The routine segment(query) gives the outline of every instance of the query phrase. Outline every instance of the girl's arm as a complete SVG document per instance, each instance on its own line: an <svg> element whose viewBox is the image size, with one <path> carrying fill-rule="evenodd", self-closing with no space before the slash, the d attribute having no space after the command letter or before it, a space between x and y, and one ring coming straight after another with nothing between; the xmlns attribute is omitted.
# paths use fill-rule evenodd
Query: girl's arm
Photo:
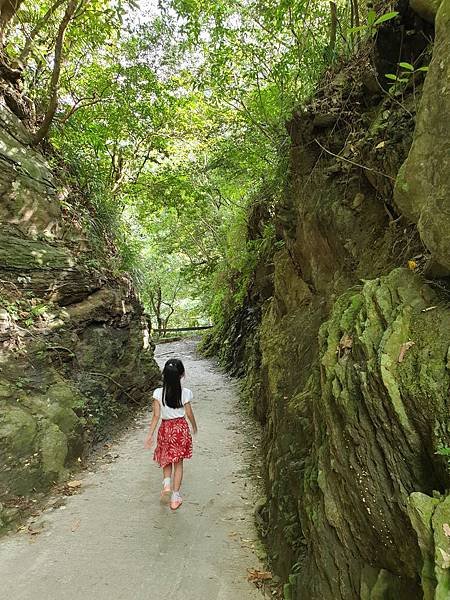
<svg viewBox="0 0 450 600"><path fill-rule="evenodd" d="M154 398L153 405L153 415L150 424L149 432L144 444L146 448L150 449L153 444L153 437L154 433L159 421L160 415L160 405L158 401Z"/></svg>
<svg viewBox="0 0 450 600"><path fill-rule="evenodd" d="M197 426L192 407L190 402L189 402L185 404L185 407L186 415L189 420L191 424L192 428L194 434L197 434Z"/></svg>

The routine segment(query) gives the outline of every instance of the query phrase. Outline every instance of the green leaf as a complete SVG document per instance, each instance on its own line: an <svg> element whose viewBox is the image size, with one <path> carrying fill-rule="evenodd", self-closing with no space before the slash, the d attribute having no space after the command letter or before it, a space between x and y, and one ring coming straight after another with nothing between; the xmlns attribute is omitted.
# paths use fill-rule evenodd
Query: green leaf
<svg viewBox="0 0 450 600"><path fill-rule="evenodd" d="M427 72L429 71L429 67L427 66L423 66L419 68L416 70L422 72Z"/></svg>
<svg viewBox="0 0 450 600"><path fill-rule="evenodd" d="M442 447L438 448L435 454L437 454L445 456L450 456L450 448L448 447Z"/></svg>
<svg viewBox="0 0 450 600"><path fill-rule="evenodd" d="M385 14L376 19L373 23L374 26L380 25L381 23L385 22L394 18L399 14L398 11L394 11L386 13Z"/></svg>
<svg viewBox="0 0 450 600"><path fill-rule="evenodd" d="M367 27L366 25L362 25L360 26L354 27L347 29L348 33L353 33L362 31L367 29Z"/></svg>
<svg viewBox="0 0 450 600"><path fill-rule="evenodd" d="M376 13L374 10L370 10L368 13L367 18L367 24L370 28L371 27L375 24L376 18Z"/></svg>
<svg viewBox="0 0 450 600"><path fill-rule="evenodd" d="M414 66L409 63L405 62L400 62L399 65L402 68L408 70L412 72L414 71Z"/></svg>
<svg viewBox="0 0 450 600"><path fill-rule="evenodd" d="M391 73L387 73L389 74L385 74L385 77L388 79L395 81L397 81L397 79L398 79L396 75Z"/></svg>

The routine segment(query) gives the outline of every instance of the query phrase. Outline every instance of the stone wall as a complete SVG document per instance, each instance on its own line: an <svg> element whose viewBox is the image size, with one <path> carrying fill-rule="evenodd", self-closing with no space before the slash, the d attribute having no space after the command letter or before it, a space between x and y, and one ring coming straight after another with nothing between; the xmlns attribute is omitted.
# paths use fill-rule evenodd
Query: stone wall
<svg viewBox="0 0 450 600"><path fill-rule="evenodd" d="M88 232L87 221L96 217L79 193L67 183L67 177L55 177L47 159L39 152L29 147L29 133L3 103L0 107L0 484L0 529L17 518L30 495L48 490L53 483L65 479L69 467L81 457L103 432L144 402L158 379L158 370L153 357L153 348L143 310L128 279L113 272L114 249L100 236Z"/></svg>
<svg viewBox="0 0 450 600"><path fill-rule="evenodd" d="M290 186L277 210L275 225L284 247L272 254L273 266L252 279L244 304L215 338L222 342L222 358L239 373L246 372L245 393L262 425L267 502L260 515L275 570L286 581L284 598L300 600L444 599L450 597L450 527L448 458L441 454L450 446L450 325L448 269L448 138L445 134L448 108L448 0L444 0L436 18L436 40L431 66L423 86L423 73L396 95L388 94L377 83L402 60L420 67L428 53L423 41L432 34L429 23L421 20L401 1L401 17L381 28L374 52L330 75L313 101L287 124L291 138ZM403 31L416 32L402 38Z"/></svg>

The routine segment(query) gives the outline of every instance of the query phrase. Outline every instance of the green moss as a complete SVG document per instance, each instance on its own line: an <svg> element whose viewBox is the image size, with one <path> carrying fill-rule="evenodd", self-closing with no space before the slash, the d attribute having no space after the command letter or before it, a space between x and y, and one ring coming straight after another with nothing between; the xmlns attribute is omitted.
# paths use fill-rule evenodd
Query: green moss
<svg viewBox="0 0 450 600"><path fill-rule="evenodd" d="M52 401L56 402L62 406L69 408L73 408L77 406L83 406L85 400L78 390L66 382L59 382L50 386L47 391L47 397Z"/></svg>
<svg viewBox="0 0 450 600"><path fill-rule="evenodd" d="M421 551L423 563L421 573L422 586L424 594L424 600L434 600L435 596L436 581L434 569L434 543L431 520L436 507L439 503L438 499L432 498L420 492L415 492L409 496L407 505L409 518L417 534L418 542Z"/></svg>
<svg viewBox="0 0 450 600"><path fill-rule="evenodd" d="M40 444L42 455L42 467L44 474L56 480L62 478L65 473L65 461L67 454L67 439L63 432L54 424L48 424L43 430L40 435Z"/></svg>
<svg viewBox="0 0 450 600"><path fill-rule="evenodd" d="M434 535L435 555L435 574L437 582L435 593L435 600L447 600L450 596L450 536L448 535L450 524L450 496L447 496L444 500L437 505L432 517L432 526Z"/></svg>
<svg viewBox="0 0 450 600"><path fill-rule="evenodd" d="M35 421L29 412L19 407L3 405L0 417L0 447L5 453L10 453L18 457L26 456L34 452L37 427Z"/></svg>

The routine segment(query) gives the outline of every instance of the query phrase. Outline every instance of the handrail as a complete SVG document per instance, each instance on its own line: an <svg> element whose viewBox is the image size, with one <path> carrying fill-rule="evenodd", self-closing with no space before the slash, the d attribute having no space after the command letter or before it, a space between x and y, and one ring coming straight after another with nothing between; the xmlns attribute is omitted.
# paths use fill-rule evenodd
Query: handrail
<svg viewBox="0 0 450 600"><path fill-rule="evenodd" d="M214 326L213 325L209 325L207 326L187 327L181 328L177 328L157 329L153 329L153 331L159 333L174 332L189 331L193 331L210 329Z"/></svg>

